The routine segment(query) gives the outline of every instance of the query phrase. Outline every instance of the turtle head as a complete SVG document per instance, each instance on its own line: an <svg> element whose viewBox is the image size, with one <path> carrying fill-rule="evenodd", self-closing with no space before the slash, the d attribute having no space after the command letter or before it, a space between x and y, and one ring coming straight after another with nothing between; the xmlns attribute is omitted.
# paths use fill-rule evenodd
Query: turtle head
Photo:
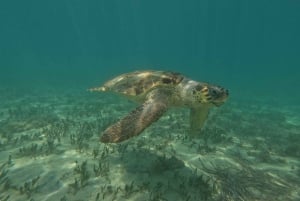
<svg viewBox="0 0 300 201"><path fill-rule="evenodd" d="M216 106L220 106L221 105L227 100L229 93L230 92L226 89L222 87L205 83L200 83L196 85L193 91L193 95L194 94L197 101L197 102L205 104L211 104Z"/></svg>

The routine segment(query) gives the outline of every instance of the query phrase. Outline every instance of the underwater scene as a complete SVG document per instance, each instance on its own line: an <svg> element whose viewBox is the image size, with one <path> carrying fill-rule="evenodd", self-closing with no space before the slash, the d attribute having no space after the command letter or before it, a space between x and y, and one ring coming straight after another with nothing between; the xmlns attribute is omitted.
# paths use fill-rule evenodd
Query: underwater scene
<svg viewBox="0 0 300 201"><path fill-rule="evenodd" d="M0 5L0 201L207 201L300 201L300 56L300 11L300 5L297 1L263 0L244 1L232 0L189 0L142 1L132 0L89 0L85 1L57 0L47 1L30 0L26 1L2 1Z"/></svg>

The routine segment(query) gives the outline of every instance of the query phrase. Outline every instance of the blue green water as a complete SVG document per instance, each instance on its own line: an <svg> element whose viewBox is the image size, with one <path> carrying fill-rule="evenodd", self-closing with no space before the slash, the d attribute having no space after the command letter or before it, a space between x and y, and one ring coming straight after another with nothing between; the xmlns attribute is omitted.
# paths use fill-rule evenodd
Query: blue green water
<svg viewBox="0 0 300 201"><path fill-rule="evenodd" d="M104 196L97 199L97 193L104 193L107 200L147 200L141 195L145 194L148 200L260 200L273 200L277 197L272 192L281 192L283 196L277 200L299 200L300 164L299 160L300 126L299 108L300 96L299 90L300 82L300 3L295 0L244 0L187 0L139 0L53 0L49 1L23 0L0 1L0 153L0 200L41 200L44 195L44 200L77 200L105 200ZM189 142L183 139L188 117L187 111L170 113L146 132L145 136L152 136L150 142L141 137L123 147L98 144L99 133L136 106L118 97L87 93L86 88L94 87L119 74L144 69L177 71L195 80L216 83L230 90L230 99L209 118L207 125L215 130L206 129L207 137ZM66 165L65 170L75 171L75 178L79 178L86 158L90 175L94 174L92 165L95 146L105 155L108 151L112 156L105 159L116 172L95 172L97 180L93 180L91 176L77 189L72 176L54 166L45 167L37 159ZM217 175L219 166L210 167L199 162L212 154L216 158L222 158L221 152L242 166L237 185L224 174ZM198 193L196 187L201 187L200 181L188 180L182 186L189 184L195 187L180 191L174 199L173 194L184 188L169 174L190 178L195 176L194 169L214 181L232 186L231 190L224 187L219 194L209 185L205 185L209 190ZM276 181L265 175L270 174L277 175L283 187L273 185L265 187L260 196L250 193L250 189L266 183L249 179L250 183L244 183L249 172L258 177ZM36 177L38 182L26 191L25 183ZM201 158L195 162L185 158L190 152ZM129 163L136 157L146 165L140 168L140 163ZM148 169L155 181L147 179L144 174ZM81 139L80 133L84 131L92 135ZM112 185L113 191L118 191L114 197L107 185ZM170 129L176 138L166 137ZM21 168L30 176L22 178ZM163 143L166 138L172 143L170 147ZM36 175L30 171L32 167L37 168ZM238 184L245 185L245 189L238 189ZM35 150L34 143L38 144L40 151ZM117 179L121 173L123 183ZM161 192L156 185L163 185ZM49 135L56 148L49 141ZM147 159L154 162L147 165ZM125 168L119 172L119 165ZM178 148L176 154L171 150ZM123 154L127 146L129 151ZM120 186L114 186L118 180ZM169 189L169 182L174 184ZM273 167L269 169L262 165Z"/></svg>
<svg viewBox="0 0 300 201"><path fill-rule="evenodd" d="M299 85L299 78L300 28L298 24L300 17L299 9L300 5L297 1L267 1L242 1L235 0L225 1L191 0L187 2L178 0L166 1L106 1L90 0L86 2L78 1L56 0L49 2L32 0L28 1L9 1L1 2L0 13L1 32L0 37L1 83L21 85L25 83L29 85L38 82L45 85L58 84L74 84L78 86L89 86L103 81L120 73L138 69L166 69L181 72L198 80L206 80L222 84L233 90L240 91L247 91L252 94L261 92L275 97L282 96L289 98L296 96L295 87Z"/></svg>

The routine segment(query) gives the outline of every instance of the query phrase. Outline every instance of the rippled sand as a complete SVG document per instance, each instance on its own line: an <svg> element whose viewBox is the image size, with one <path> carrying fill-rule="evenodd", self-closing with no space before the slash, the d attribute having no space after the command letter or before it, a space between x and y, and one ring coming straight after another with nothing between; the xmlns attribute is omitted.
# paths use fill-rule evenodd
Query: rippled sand
<svg viewBox="0 0 300 201"><path fill-rule="evenodd" d="M267 100L252 100L240 102L231 99L223 106L212 111L201 135L196 139L189 139L187 135L188 125L188 109L171 109L160 120L149 127L139 136L120 144L103 144L98 141L102 130L133 109L136 105L120 97L108 94L93 94L83 91L57 91L53 89L40 91L0 89L1 94L0 101L0 200L16 201L31 200L51 200L55 201L84 200L129 200L144 201L175 200L190 201L213 200L281 200L300 200L300 148L300 106L270 104Z"/></svg>

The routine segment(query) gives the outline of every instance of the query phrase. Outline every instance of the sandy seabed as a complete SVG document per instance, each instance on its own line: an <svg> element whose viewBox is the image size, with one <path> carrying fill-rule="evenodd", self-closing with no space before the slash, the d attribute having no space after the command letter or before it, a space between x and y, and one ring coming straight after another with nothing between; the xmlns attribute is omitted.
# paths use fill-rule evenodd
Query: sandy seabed
<svg viewBox="0 0 300 201"><path fill-rule="evenodd" d="M134 103L130 102L123 98L110 94L92 94L85 91L59 90L22 90L0 89L0 201L81 201L99 201L103 200L112 201L206 201L277 201L293 201L300 200L300 107L296 106L272 103L262 99L244 101L230 100L221 107L213 109L201 134L195 139L190 139L187 133L189 126L189 109L171 109L158 121L153 124L140 135L120 144L105 144L98 142L101 131L136 107Z"/></svg>

